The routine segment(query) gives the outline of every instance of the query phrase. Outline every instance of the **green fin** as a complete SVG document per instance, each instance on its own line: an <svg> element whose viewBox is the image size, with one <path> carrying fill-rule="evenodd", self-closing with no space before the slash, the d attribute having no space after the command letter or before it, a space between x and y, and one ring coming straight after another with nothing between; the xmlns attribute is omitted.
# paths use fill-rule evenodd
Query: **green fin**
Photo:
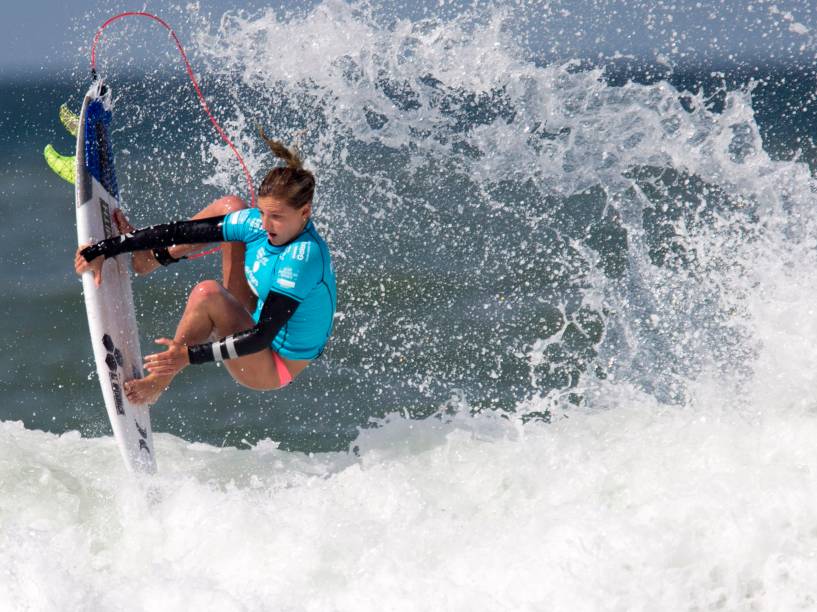
<svg viewBox="0 0 817 612"><path fill-rule="evenodd" d="M59 110L59 117L62 124L69 133L73 136L77 136L79 117L68 108L67 104L62 104Z"/></svg>
<svg viewBox="0 0 817 612"><path fill-rule="evenodd" d="M50 144L45 146L44 153L45 159L49 167L59 176L71 184L75 184L76 176L76 160L75 156L61 156Z"/></svg>

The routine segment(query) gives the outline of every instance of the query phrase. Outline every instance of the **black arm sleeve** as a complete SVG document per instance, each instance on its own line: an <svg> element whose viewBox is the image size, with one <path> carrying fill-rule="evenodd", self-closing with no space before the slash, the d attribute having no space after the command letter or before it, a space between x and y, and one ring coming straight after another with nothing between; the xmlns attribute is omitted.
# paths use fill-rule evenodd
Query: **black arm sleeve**
<svg viewBox="0 0 817 612"><path fill-rule="evenodd" d="M107 258L113 257L122 253L173 246L177 244L189 244L219 242L224 241L222 230L222 226L225 215L222 216L175 222L153 226L104 240L82 250L81 254L89 262L100 256Z"/></svg>
<svg viewBox="0 0 817 612"><path fill-rule="evenodd" d="M214 361L221 361L254 353L269 347L280 330L289 319L298 307L299 302L285 295L271 291L265 301L257 324L251 329L233 334L215 342L195 345L188 347L188 352L191 364L199 364Z"/></svg>

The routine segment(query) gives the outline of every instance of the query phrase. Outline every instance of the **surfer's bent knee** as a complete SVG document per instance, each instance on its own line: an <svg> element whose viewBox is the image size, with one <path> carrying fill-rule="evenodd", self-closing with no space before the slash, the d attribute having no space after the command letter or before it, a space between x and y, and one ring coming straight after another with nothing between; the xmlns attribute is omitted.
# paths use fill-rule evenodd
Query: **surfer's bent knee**
<svg viewBox="0 0 817 612"><path fill-rule="evenodd" d="M229 214L229 213L248 208L248 206L244 200L236 195L232 194L223 197L218 200L219 203L223 209L222 214Z"/></svg>
<svg viewBox="0 0 817 612"><path fill-rule="evenodd" d="M189 300L201 301L205 301L221 295L225 290L219 281L212 280L205 280L196 284L190 292Z"/></svg>

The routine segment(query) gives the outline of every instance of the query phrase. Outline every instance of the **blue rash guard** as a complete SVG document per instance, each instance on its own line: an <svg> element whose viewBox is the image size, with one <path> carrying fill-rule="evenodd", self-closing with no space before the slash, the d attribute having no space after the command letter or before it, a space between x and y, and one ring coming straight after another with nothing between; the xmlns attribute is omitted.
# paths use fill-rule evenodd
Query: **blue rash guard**
<svg viewBox="0 0 817 612"><path fill-rule="evenodd" d="M310 220L301 233L286 245L276 246L271 244L262 226L261 213L256 207L230 213L224 219L222 228L224 240L244 242L246 247L244 272L250 288L259 299L252 319L258 323L265 302L270 292L280 293L298 302L297 308L272 341L271 348L287 359L313 359L320 355L331 333L336 305L336 280L328 248Z"/></svg>

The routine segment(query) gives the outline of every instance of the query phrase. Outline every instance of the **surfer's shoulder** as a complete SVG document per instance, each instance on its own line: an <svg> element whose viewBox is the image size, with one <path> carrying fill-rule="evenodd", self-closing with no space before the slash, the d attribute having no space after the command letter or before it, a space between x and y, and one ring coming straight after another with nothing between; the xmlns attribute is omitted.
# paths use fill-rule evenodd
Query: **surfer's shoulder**
<svg viewBox="0 0 817 612"><path fill-rule="evenodd" d="M248 225L252 224L253 220L260 220L261 217L259 209L255 208L243 208L229 213L225 216L224 223L234 225Z"/></svg>
<svg viewBox="0 0 817 612"><path fill-rule="evenodd" d="M264 235L260 212L257 208L246 208L229 213L225 217L223 223L223 235L226 240L245 240L249 238L253 239L259 235Z"/></svg>

